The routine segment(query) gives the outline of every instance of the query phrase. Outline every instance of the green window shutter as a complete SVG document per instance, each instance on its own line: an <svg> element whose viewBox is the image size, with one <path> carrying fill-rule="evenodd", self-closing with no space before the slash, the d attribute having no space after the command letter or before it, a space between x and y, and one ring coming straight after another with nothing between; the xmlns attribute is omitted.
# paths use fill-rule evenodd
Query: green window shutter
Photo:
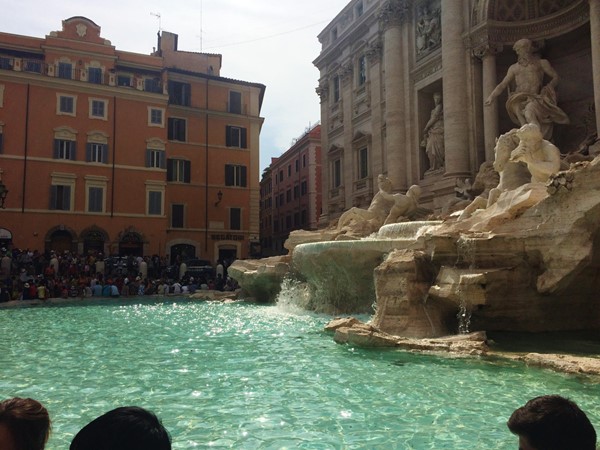
<svg viewBox="0 0 600 450"><path fill-rule="evenodd" d="M227 147L231 147L232 143L231 142L231 126L226 126L226 145Z"/></svg>
<svg viewBox="0 0 600 450"><path fill-rule="evenodd" d="M191 181L191 162L189 161L184 161L184 180L182 180L186 183L190 183Z"/></svg>

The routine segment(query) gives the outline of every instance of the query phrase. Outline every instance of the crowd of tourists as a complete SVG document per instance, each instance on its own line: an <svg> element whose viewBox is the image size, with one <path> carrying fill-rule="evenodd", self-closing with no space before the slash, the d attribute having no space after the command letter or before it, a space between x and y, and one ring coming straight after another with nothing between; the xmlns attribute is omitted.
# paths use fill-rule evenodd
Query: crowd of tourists
<svg viewBox="0 0 600 450"><path fill-rule="evenodd" d="M519 438L519 450L596 450L596 431L586 415L573 401L557 395L545 395L530 400L523 406L515 410L507 422L508 429ZM70 445L70 450L171 450L171 436L155 414L143 408L131 406L114 409L96 418L82 428L74 437ZM4 450L43 450L48 440L51 429L50 417L46 408L36 400L15 397L0 402L0 448Z"/></svg>
<svg viewBox="0 0 600 450"><path fill-rule="evenodd" d="M227 264L223 261L218 261L214 274L204 274L194 277L187 273L185 263L176 258L174 264L169 264L167 258L156 255L150 256L105 257L100 252L90 252L86 256L66 251L60 253L52 251L46 253L37 251L0 248L0 303L15 300L27 300L55 298L118 297L148 295L181 295L192 294L199 290L234 291L238 287L236 281L227 276Z"/></svg>

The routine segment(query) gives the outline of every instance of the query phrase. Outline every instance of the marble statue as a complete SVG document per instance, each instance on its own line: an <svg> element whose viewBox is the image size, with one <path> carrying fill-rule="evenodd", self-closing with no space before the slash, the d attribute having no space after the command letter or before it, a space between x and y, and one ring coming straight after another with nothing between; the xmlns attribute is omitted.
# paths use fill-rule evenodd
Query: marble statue
<svg viewBox="0 0 600 450"><path fill-rule="evenodd" d="M411 219L413 214L417 211L419 207L418 205L421 192L421 188L417 185L412 185L405 195L398 193L393 195L394 199L394 203L384 223L385 225L399 222Z"/></svg>
<svg viewBox="0 0 600 450"><path fill-rule="evenodd" d="M421 146L425 147L425 151L429 160L429 172L443 168L445 160L444 139L444 121L443 114L442 97L440 93L436 92L433 96L435 106L431 112L429 120L425 126L423 131L424 135Z"/></svg>
<svg viewBox="0 0 600 450"><path fill-rule="evenodd" d="M339 219L336 228L338 235L345 234L359 236L365 236L377 231L385 224L396 223L402 221L411 220L412 216L419 210L418 203L421 192L421 188L416 185L411 186L408 190L406 194L397 193L393 195L391 182L385 175L381 174L378 177L378 191L373 198L368 209L354 207L343 213Z"/></svg>
<svg viewBox="0 0 600 450"><path fill-rule="evenodd" d="M378 191L373 198L368 209L353 207L342 214L338 221L336 230L342 232L346 227L355 228L360 224L362 228L366 227L375 231L379 229L385 221L394 203L394 197L392 193L392 184L388 177L382 174L378 175Z"/></svg>
<svg viewBox="0 0 600 450"><path fill-rule="evenodd" d="M471 216L473 212L479 209L485 209L488 204L490 193L499 185L499 177L492 163L488 161L481 164L480 168L476 176L471 190L480 192L464 209L459 216L459 220L465 219Z"/></svg>
<svg viewBox="0 0 600 450"><path fill-rule="evenodd" d="M569 119L565 112L557 106L556 89L559 77L548 61L534 54L532 42L528 39L521 39L516 42L513 47L518 56L518 61L509 68L505 77L496 87L485 101L485 105L489 106L505 89L509 88L509 94L506 106L509 116L514 123L520 126L530 123L536 124L542 132L544 139L551 139L554 124L569 124ZM510 86L513 81L516 85L516 91L510 92ZM549 77L550 81L544 86L544 75Z"/></svg>
<svg viewBox="0 0 600 450"><path fill-rule="evenodd" d="M561 165L560 150L550 142L544 139L541 130L534 124L528 124L521 127L516 133L519 140L519 145L511 153L509 161L514 162L522 162L526 164L528 169L531 174L531 182L546 183L551 175L557 173L560 169Z"/></svg>

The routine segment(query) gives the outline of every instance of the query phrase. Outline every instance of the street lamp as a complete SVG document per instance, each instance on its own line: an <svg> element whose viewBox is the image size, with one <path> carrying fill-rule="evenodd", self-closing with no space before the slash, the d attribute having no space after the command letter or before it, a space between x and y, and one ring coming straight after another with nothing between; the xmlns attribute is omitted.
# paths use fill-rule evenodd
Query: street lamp
<svg viewBox="0 0 600 450"><path fill-rule="evenodd" d="M8 192L8 190L2 181L1 177L3 172L0 168L0 208L5 209L5 200L7 196Z"/></svg>

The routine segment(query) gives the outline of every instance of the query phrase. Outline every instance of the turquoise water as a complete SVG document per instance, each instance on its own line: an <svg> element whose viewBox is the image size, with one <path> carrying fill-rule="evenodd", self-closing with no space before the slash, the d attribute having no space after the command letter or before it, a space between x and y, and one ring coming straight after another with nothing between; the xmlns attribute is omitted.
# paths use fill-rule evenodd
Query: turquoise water
<svg viewBox="0 0 600 450"><path fill-rule="evenodd" d="M412 354L395 350L361 350L335 344L331 336L321 331L329 317L288 311L276 306L192 302L181 299L161 302L145 301L110 301L82 306L52 306L0 310L0 334L4 351L0 352L0 397L29 396L44 402L52 415L54 431L48 449L66 449L74 434L91 419L119 405L139 405L155 411L172 435L174 448L299 449L515 449L517 444L504 425L511 412L531 397L554 392L574 399L587 413L600 431L600 385L584 379L526 367L515 363L493 363L478 359L445 358Z"/></svg>

